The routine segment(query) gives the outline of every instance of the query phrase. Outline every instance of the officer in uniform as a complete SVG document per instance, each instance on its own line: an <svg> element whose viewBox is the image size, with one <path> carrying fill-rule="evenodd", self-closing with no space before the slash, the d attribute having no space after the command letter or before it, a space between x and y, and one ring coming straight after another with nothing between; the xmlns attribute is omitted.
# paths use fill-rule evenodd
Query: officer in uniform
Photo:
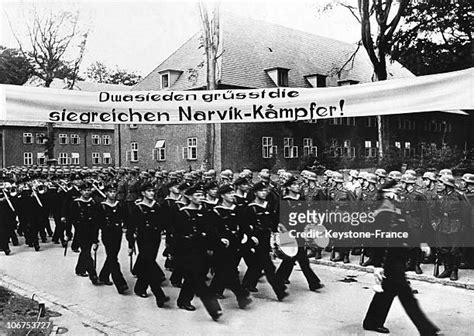
<svg viewBox="0 0 474 336"><path fill-rule="evenodd" d="M381 333L388 333L390 332L384 325L392 303L395 296L397 296L408 315L415 325L421 335L436 335L439 330L425 315L422 311L405 276L405 269L408 256L408 250L409 242L397 240L395 243L388 241L381 241L378 247L372 249L372 256L375 267L374 273L377 283L381 284L381 288L376 288L376 293L373 298L363 322L363 329L374 331ZM402 212L398 206L399 201L398 192L396 188L396 181L391 181L381 187L381 193L383 193L383 201L380 207L375 211L376 215L374 225L375 227L387 232L406 232L408 228L403 218ZM424 245L421 247L428 255L430 251L428 245Z"/></svg>
<svg viewBox="0 0 474 336"><path fill-rule="evenodd" d="M250 186L247 178L243 177L238 177L234 182L235 191L234 195L235 199L235 204L238 206L247 206L249 203L248 193Z"/></svg>
<svg viewBox="0 0 474 336"><path fill-rule="evenodd" d="M370 173L366 173L364 176L364 180L363 189L360 196L359 201L359 207L361 212L369 213L374 211L378 206L378 202L377 183L377 175ZM362 262L363 256L367 256L369 258L360 264L363 266L369 266L373 264L373 261L371 257L371 249L368 247L364 247L362 253L361 260ZM366 226L363 225L364 229Z"/></svg>
<svg viewBox="0 0 474 336"><path fill-rule="evenodd" d="M238 267L241 255L244 250L249 250L258 243L257 239L251 236L251 231L245 216L245 209L235 205L234 188L229 184L224 184L219 188L218 193L222 201L221 204L214 207L210 214L210 219L212 227L216 230L217 238L216 247L214 253L213 263L215 274L210 286L215 292L219 298L223 298L223 292L225 288L230 289L236 296L238 304L241 309L245 308L251 301L249 291L243 287L240 281Z"/></svg>
<svg viewBox="0 0 474 336"><path fill-rule="evenodd" d="M204 209L207 211L212 211L215 206L217 205L219 200L217 192L218 188L219 187L217 183L213 181L206 183L203 187L206 196L203 202ZM226 183L222 183L224 184L228 184L227 181Z"/></svg>
<svg viewBox="0 0 474 336"><path fill-rule="evenodd" d="M150 287L155 297L157 306L162 308L169 299L164 293L161 287L161 283L163 279L163 273L156 260L161 240L161 235L165 228L166 223L163 222L162 214L163 212L159 204L154 200L155 194L154 186L151 183L147 182L141 185L141 192L142 200L138 202L132 207L131 218L128 222L127 237L129 244L129 253L131 253L135 243L135 235L138 248L138 255L133 272L137 276L137 280L134 289L135 294L143 298L147 297L147 288Z"/></svg>
<svg viewBox="0 0 474 336"><path fill-rule="evenodd" d="M449 277L452 281L458 280L458 270L461 259L461 252L460 247L462 243L462 234L465 224L467 210L466 207L464 195L456 190L455 181L451 175L444 174L439 178L438 187L439 196L435 206L434 217L434 224L436 229L437 239L439 246L439 254L444 264L444 271L437 276L440 278L445 278Z"/></svg>
<svg viewBox="0 0 474 336"><path fill-rule="evenodd" d="M28 208L30 217L28 221L29 225L28 231L29 237L28 241L30 246L34 246L35 250L39 251L40 248L38 240L38 235L41 234L42 242L46 242L46 233L44 232L46 223L49 223L49 215L50 211L49 204L49 199L46 194L46 190L45 185L39 182L33 186L33 190L30 199Z"/></svg>
<svg viewBox="0 0 474 336"><path fill-rule="evenodd" d="M305 240L301 238L296 238L298 246L298 253L293 257L288 257L284 258L277 271L276 274L280 279L288 280L297 261L307 281L310 290L315 291L323 287L320 280L311 268L305 247ZM286 202L286 210L289 211L295 210L296 211L300 211L305 208L304 197L302 197L300 192L301 188L296 178L292 176L291 178L287 180L284 186L287 190L287 195L283 196L282 201ZM280 225L282 231L286 232L291 229L297 232L304 232L304 228L306 223L290 227L288 223L284 224Z"/></svg>
<svg viewBox="0 0 474 336"><path fill-rule="evenodd" d="M272 232L277 232L278 215L267 199L269 192L268 184L262 181L254 184L253 192L256 198L248 205L249 221L250 227L253 231L253 235L258 239L258 244L255 249L255 254L253 260L248 264L248 268L243 280L243 284L250 292L257 292L256 285L263 270L268 281L272 287L279 301L284 299L288 294L286 291L286 287L282 279L276 276L275 271L276 270L270 255L271 250L270 239Z"/></svg>
<svg viewBox="0 0 474 336"><path fill-rule="evenodd" d="M93 285L98 285L98 278L97 276L94 262L91 256L91 247L95 252L98 247L98 235L99 231L98 220L98 210L97 205L93 200L91 196L92 190L92 185L87 182L83 182L80 186L80 197L74 200L71 205L70 214L70 222L75 228L75 237L81 250L79 256L75 271L78 276L87 276L87 272ZM68 227L68 232L71 230Z"/></svg>
<svg viewBox="0 0 474 336"><path fill-rule="evenodd" d="M79 175L74 175L70 177L72 181L67 187L67 191L62 203L61 220L64 224L65 238L66 242L70 240L73 236L72 231L73 224L70 215L71 206L75 199L80 196L80 192L78 187L81 182ZM71 248L74 252L79 252L79 243L76 235L74 233L75 238L72 243Z"/></svg>
<svg viewBox="0 0 474 336"><path fill-rule="evenodd" d="M217 321L222 314L221 308L217 300L215 293L207 286L205 277L207 272L208 262L208 257L213 249L215 248L216 238L215 232L212 228L209 219L209 213L205 211L202 205L204 194L201 186L196 185L186 189L185 194L189 200L189 204L181 208L178 213L175 224L175 236L176 246L175 253L177 265L184 277L184 281L180 291L177 303L179 308L194 312L195 308L191 303L192 299L195 294L200 298L211 317Z"/></svg>
<svg viewBox="0 0 474 336"><path fill-rule="evenodd" d="M423 263L432 263L435 261L437 252L436 234L432 225L432 219L433 215L434 207L438 198L437 188L436 187L437 181L436 174L432 172L425 172L422 177L422 184L421 193L425 196L427 203L428 211L428 215L429 225L427 225L426 229L428 232L428 236L434 238L430 246L432 252L429 256L425 256Z"/></svg>
<svg viewBox="0 0 474 336"><path fill-rule="evenodd" d="M101 231L102 242L105 248L106 254L106 259L102 268L99 274L99 280L106 285L113 285L109 277L112 276L113 283L120 294L124 294L128 287L126 282L120 269L120 265L118 261L118 256L121 246L123 232L126 232L127 209L124 203L117 200L117 184L107 184L104 189L107 198L98 206L99 214L99 227Z"/></svg>
<svg viewBox="0 0 474 336"><path fill-rule="evenodd" d="M6 255L9 255L11 251L9 247L9 241L10 237L9 232L13 222L15 221L15 211L11 202L6 194L8 192L2 185L0 188L0 250L3 250Z"/></svg>

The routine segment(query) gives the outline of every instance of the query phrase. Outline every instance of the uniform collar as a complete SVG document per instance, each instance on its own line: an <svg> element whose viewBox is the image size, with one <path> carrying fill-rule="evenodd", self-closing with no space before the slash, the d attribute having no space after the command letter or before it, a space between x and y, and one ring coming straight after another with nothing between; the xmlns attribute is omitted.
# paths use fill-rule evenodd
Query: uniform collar
<svg viewBox="0 0 474 336"><path fill-rule="evenodd" d="M282 198L285 200L299 200L301 197L300 193L299 195L298 193L296 198L289 195L286 195Z"/></svg>
<svg viewBox="0 0 474 336"><path fill-rule="evenodd" d="M104 201L100 203L106 205L110 207L115 207L117 206L119 202L117 201L114 202L116 203L111 204L107 202Z"/></svg>
<svg viewBox="0 0 474 336"><path fill-rule="evenodd" d="M237 207L236 206L234 203L231 207L226 207L221 204L222 205L219 205L215 206L215 209L222 209L229 210L233 210Z"/></svg>
<svg viewBox="0 0 474 336"><path fill-rule="evenodd" d="M76 199L75 200L75 201L79 201L85 203L93 202L93 198L92 197L87 200L85 200L81 197Z"/></svg>
<svg viewBox="0 0 474 336"><path fill-rule="evenodd" d="M258 206L262 208L266 208L268 204L268 201L264 201L264 202L265 203L261 204L254 202L247 204L250 206L254 205Z"/></svg>
<svg viewBox="0 0 474 336"><path fill-rule="evenodd" d="M156 204L156 202L154 199L151 204L152 205L150 205L146 203L142 200L139 202L135 204L138 205L143 205L148 207L151 208Z"/></svg>
<svg viewBox="0 0 474 336"><path fill-rule="evenodd" d="M192 210L197 211L195 210L200 210L202 209L202 205L198 206L200 207L196 209L195 208L191 208L191 207L187 205L183 207L179 210L181 211L186 210Z"/></svg>

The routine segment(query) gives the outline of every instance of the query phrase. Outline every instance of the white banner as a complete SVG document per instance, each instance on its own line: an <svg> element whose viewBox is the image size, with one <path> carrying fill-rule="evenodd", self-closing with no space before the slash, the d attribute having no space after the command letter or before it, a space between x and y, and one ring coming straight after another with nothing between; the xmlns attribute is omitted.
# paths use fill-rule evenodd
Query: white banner
<svg viewBox="0 0 474 336"><path fill-rule="evenodd" d="M194 91L115 91L87 92L7 85L0 85L0 103L4 102L0 114L0 120L80 123L87 124L97 123L108 124L127 123L166 124L260 122L293 121L342 117L350 117L468 109L474 109L474 67L466 70L442 74L339 87L323 88L282 88L238 90Z"/></svg>

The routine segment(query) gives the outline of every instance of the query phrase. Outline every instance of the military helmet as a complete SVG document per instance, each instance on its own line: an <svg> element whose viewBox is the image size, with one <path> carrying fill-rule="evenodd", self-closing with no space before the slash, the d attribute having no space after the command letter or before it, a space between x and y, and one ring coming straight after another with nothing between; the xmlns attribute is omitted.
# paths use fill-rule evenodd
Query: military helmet
<svg viewBox="0 0 474 336"><path fill-rule="evenodd" d="M359 179L363 179L366 180L367 178L368 172L363 171L359 173L358 176Z"/></svg>
<svg viewBox="0 0 474 336"><path fill-rule="evenodd" d="M413 184L416 183L416 177L410 174L404 173L401 178L401 182Z"/></svg>
<svg viewBox="0 0 474 336"><path fill-rule="evenodd" d="M453 187L455 187L455 180L453 176L447 174L443 174L439 179L443 184Z"/></svg>
<svg viewBox="0 0 474 336"><path fill-rule="evenodd" d="M359 174L360 173L356 170L350 170L349 175L350 176L355 177L353 178L357 178Z"/></svg>
<svg viewBox="0 0 474 336"><path fill-rule="evenodd" d="M377 182L377 175L376 175L372 173L367 173L366 178L369 183L371 183L376 184Z"/></svg>
<svg viewBox="0 0 474 336"><path fill-rule="evenodd" d="M467 183L474 184L474 174L469 173L465 173L462 177L462 180Z"/></svg>
<svg viewBox="0 0 474 336"><path fill-rule="evenodd" d="M308 172L307 175L308 180L312 180L315 181L317 180L317 176L316 173L312 172Z"/></svg>
<svg viewBox="0 0 474 336"><path fill-rule="evenodd" d="M375 170L375 175L379 177L384 177L382 178L386 177L387 172L386 171L385 169L379 168Z"/></svg>
<svg viewBox="0 0 474 336"><path fill-rule="evenodd" d="M416 177L417 174L416 174L415 170L409 169L410 170L406 170L405 173L406 174L411 175Z"/></svg>
<svg viewBox="0 0 474 336"><path fill-rule="evenodd" d="M441 171L440 169L439 176L448 175L452 176L452 171L449 169L442 169Z"/></svg>
<svg viewBox="0 0 474 336"><path fill-rule="evenodd" d="M391 171L388 175L389 178L397 181L400 181L402 176L401 172L397 171Z"/></svg>
<svg viewBox="0 0 474 336"><path fill-rule="evenodd" d="M426 172L424 173L422 178L424 179L428 179L432 181L436 181L436 177L435 173L431 172Z"/></svg>

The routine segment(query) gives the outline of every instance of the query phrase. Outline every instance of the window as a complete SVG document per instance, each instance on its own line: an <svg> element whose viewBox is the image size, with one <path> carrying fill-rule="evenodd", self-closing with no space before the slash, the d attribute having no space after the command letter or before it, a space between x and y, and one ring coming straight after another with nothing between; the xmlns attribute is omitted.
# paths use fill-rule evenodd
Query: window
<svg viewBox="0 0 474 336"><path fill-rule="evenodd" d="M344 143L344 147L346 148L351 147L351 141L349 140L345 140Z"/></svg>
<svg viewBox="0 0 474 336"><path fill-rule="evenodd" d="M273 137L262 137L262 157L265 158L271 158L272 156Z"/></svg>
<svg viewBox="0 0 474 336"><path fill-rule="evenodd" d="M195 138L188 138L187 141L187 148L186 146L184 151L183 149L183 154L185 154L185 158L188 160L196 160L197 158L197 138L193 137Z"/></svg>
<svg viewBox="0 0 474 336"><path fill-rule="evenodd" d="M366 123L366 127L376 127L377 125L377 118L375 117L366 117L365 119Z"/></svg>
<svg viewBox="0 0 474 336"><path fill-rule="evenodd" d="M162 74L161 77L161 87L162 89L170 87L169 86L169 74Z"/></svg>
<svg viewBox="0 0 474 336"><path fill-rule="evenodd" d="M92 154L92 164L96 165L101 163L100 157L100 153L94 152Z"/></svg>
<svg viewBox="0 0 474 336"><path fill-rule="evenodd" d="M365 156L369 158L378 156L377 155L377 152L378 142L375 143L376 147L372 147L372 141L365 141Z"/></svg>
<svg viewBox="0 0 474 336"><path fill-rule="evenodd" d="M79 165L80 164L79 161L79 153L71 153L71 164L75 165Z"/></svg>
<svg viewBox="0 0 474 336"><path fill-rule="evenodd" d="M400 149L401 149L401 142L397 142L399 141L395 142L395 148Z"/></svg>
<svg viewBox="0 0 474 336"><path fill-rule="evenodd" d="M278 79L278 86L283 87L287 87L288 85L288 70L286 69L278 69L277 73Z"/></svg>
<svg viewBox="0 0 474 336"><path fill-rule="evenodd" d="M405 157L410 157L412 153L411 147L411 143L409 142L405 142L404 145L405 145L404 149L403 154Z"/></svg>
<svg viewBox="0 0 474 336"><path fill-rule="evenodd" d="M322 75L316 75L317 83L317 87L324 87L328 86L326 84L326 76Z"/></svg>
<svg viewBox="0 0 474 336"><path fill-rule="evenodd" d="M35 134L36 138L36 143L39 144L45 144L47 140L45 133L37 133Z"/></svg>
<svg viewBox="0 0 474 336"><path fill-rule="evenodd" d="M138 162L139 158L138 153L138 142L131 142L131 150L126 151L126 161L134 162Z"/></svg>
<svg viewBox="0 0 474 336"><path fill-rule="evenodd" d="M29 152L24 152L24 165L27 166L33 165L33 153Z"/></svg>
<svg viewBox="0 0 474 336"><path fill-rule="evenodd" d="M67 165L69 162L68 158L68 154L66 153L59 153L59 159L58 163L61 165Z"/></svg>
<svg viewBox="0 0 474 336"><path fill-rule="evenodd" d="M111 153L109 152L104 152L103 155L103 164L107 164L107 165L111 164Z"/></svg>
<svg viewBox="0 0 474 336"><path fill-rule="evenodd" d="M92 135L91 137L92 141L92 144L95 145L99 145L100 143L100 136L98 135Z"/></svg>
<svg viewBox="0 0 474 336"><path fill-rule="evenodd" d="M40 165L45 165L46 161L45 163L45 153L43 152L38 152L37 155L37 164Z"/></svg>
<svg viewBox="0 0 474 336"><path fill-rule="evenodd" d="M297 158L298 156L298 146L294 146L294 138L287 137L285 138L284 139L284 157L287 158Z"/></svg>
<svg viewBox="0 0 474 336"><path fill-rule="evenodd" d="M67 144L68 142L68 138L67 134L59 134L59 143L62 144Z"/></svg>
<svg viewBox="0 0 474 336"><path fill-rule="evenodd" d="M111 136L109 135L103 135L102 140L103 145L110 145L111 143Z"/></svg>
<svg viewBox="0 0 474 336"><path fill-rule="evenodd" d="M23 133L23 143L26 144L32 144L33 142L33 137L32 133Z"/></svg>
<svg viewBox="0 0 474 336"><path fill-rule="evenodd" d="M313 155L317 156L317 148L313 146L313 139L311 138L303 138L303 155L306 156Z"/></svg>
<svg viewBox="0 0 474 336"><path fill-rule="evenodd" d="M80 144L80 139L78 134L71 134L70 139L71 137L71 144L77 145Z"/></svg>
<svg viewBox="0 0 474 336"><path fill-rule="evenodd" d="M329 124L332 125L340 125L351 126L355 126L355 117L348 117L346 118L335 118L329 119Z"/></svg>
<svg viewBox="0 0 474 336"><path fill-rule="evenodd" d="M158 140L155 145L155 147L153 150L153 159L157 161L166 161L166 144L165 140Z"/></svg>
<svg viewBox="0 0 474 336"><path fill-rule="evenodd" d="M398 127L399 129L408 130L415 130L415 121L409 119L405 119L399 118L398 121Z"/></svg>

